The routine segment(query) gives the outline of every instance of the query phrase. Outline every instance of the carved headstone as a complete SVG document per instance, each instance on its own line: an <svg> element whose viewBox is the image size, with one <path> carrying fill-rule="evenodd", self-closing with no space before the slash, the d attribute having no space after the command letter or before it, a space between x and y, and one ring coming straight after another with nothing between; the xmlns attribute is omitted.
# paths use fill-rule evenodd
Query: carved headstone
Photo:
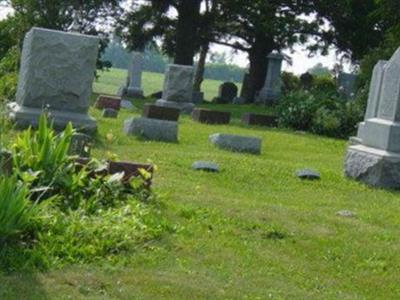
<svg viewBox="0 0 400 300"><path fill-rule="evenodd" d="M350 177L355 178L373 186L392 188L400 188L400 80L400 47L387 63L379 62L375 68L370 90L370 94L366 118L365 122L362 129L362 137L361 144L351 146L348 148L345 160L345 174Z"/></svg>
<svg viewBox="0 0 400 300"><path fill-rule="evenodd" d="M95 72L99 41L97 37L74 33L70 33L34 27L25 36L21 60L21 65L16 99L16 103L10 104L10 118L22 127L36 126L40 115L45 108L49 110L49 115L53 120L55 129L62 129L70 122L78 129L90 132L96 131L96 121L88 116L89 102Z"/></svg>
<svg viewBox="0 0 400 300"><path fill-rule="evenodd" d="M263 87L259 92L256 98L256 102L266 104L271 104L275 103L278 99L281 93L281 73L283 57L281 54L270 54L268 57L268 68L267 73L266 80Z"/></svg>

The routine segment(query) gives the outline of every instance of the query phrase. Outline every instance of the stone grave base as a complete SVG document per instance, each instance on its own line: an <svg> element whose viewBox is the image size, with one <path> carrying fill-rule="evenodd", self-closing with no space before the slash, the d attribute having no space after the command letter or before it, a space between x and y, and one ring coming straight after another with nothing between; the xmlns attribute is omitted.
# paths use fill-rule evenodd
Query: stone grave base
<svg viewBox="0 0 400 300"><path fill-rule="evenodd" d="M195 108L192 113L192 119L196 121L201 123L212 124L229 124L230 120L231 114L230 112L225 112L208 110L208 109Z"/></svg>
<svg viewBox="0 0 400 300"><path fill-rule="evenodd" d="M146 104L143 109L142 116L142 117L147 118L163 120L172 121L178 121L180 114L180 110L176 108L160 106L151 104Z"/></svg>
<svg viewBox="0 0 400 300"><path fill-rule="evenodd" d="M160 120L140 117L138 118L133 118L129 119L124 122L124 132L128 135L134 135L142 137L146 139L159 141L172 142L177 142L178 136L178 123L172 121Z"/></svg>
<svg viewBox="0 0 400 300"><path fill-rule="evenodd" d="M193 110L195 107L196 106L192 103L188 102L179 102L169 101L161 99L160 99L156 101L156 105L160 106L176 108L178 109L183 113L190 114Z"/></svg>
<svg viewBox="0 0 400 300"><path fill-rule="evenodd" d="M345 175L365 183L371 186L386 188L400 188L400 154L385 151L361 145L357 145L348 147L345 159Z"/></svg>
<svg viewBox="0 0 400 300"><path fill-rule="evenodd" d="M143 90L139 88L137 88L127 87L125 90L125 95L129 97L138 98L144 98L143 94Z"/></svg>
<svg viewBox="0 0 400 300"><path fill-rule="evenodd" d="M255 125L264 126L275 127L279 124L278 123L277 117L269 115L256 114L250 113L247 113L243 114L241 119L242 123L243 123L247 125Z"/></svg>
<svg viewBox="0 0 400 300"><path fill-rule="evenodd" d="M262 143L261 139L254 137L242 136L227 134L222 134L218 133L209 136L209 140L218 147L224 149L236 152L246 152L254 154L261 154L261 147Z"/></svg>
<svg viewBox="0 0 400 300"><path fill-rule="evenodd" d="M86 114L76 113L54 110L49 109L48 114L49 118L53 123L53 128L57 130L63 130L70 121L74 128L80 131L88 133L92 133L96 132L97 128L96 120ZM9 116L11 121L15 122L18 128L26 128L30 126L34 127L38 126L39 119L43 111L42 109L20 106L15 102L8 105L9 112Z"/></svg>

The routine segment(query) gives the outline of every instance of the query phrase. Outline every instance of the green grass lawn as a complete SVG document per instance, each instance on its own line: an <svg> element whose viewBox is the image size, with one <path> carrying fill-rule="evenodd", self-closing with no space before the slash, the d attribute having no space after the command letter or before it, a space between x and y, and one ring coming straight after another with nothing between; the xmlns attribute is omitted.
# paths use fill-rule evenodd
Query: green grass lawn
<svg viewBox="0 0 400 300"><path fill-rule="evenodd" d="M168 219L175 232L164 236L161 240L148 243L123 257L119 264L74 265L45 272L19 273L0 276L0 299L400 299L400 193L373 189L343 177L343 157L346 145L345 141L276 129L241 126L236 118L230 125L214 126L195 123L186 115L179 120L179 143L144 142L134 137L123 136L121 128L124 120L140 113L122 110L118 119L101 119L99 111L91 110L91 114L98 119L100 144L94 149L94 157L104 158L108 151L116 153L120 159L143 162L150 161L159 167L154 180L154 190L162 202ZM219 132L261 137L263 142L261 155L239 154L217 149L208 142L208 135ZM191 164L196 160L212 160L221 166L221 174L191 171ZM323 175L320 181L301 181L294 176L295 170L306 167L316 169ZM116 71L96 83L96 93L118 88ZM253 106L216 106L208 104L210 108L234 110L237 119L241 112L260 109ZM356 218L337 217L336 212L345 209L355 212ZM150 93L151 82L145 80L145 92ZM112 132L112 141L106 141L105 136ZM137 107L141 107L142 102L136 101Z"/></svg>

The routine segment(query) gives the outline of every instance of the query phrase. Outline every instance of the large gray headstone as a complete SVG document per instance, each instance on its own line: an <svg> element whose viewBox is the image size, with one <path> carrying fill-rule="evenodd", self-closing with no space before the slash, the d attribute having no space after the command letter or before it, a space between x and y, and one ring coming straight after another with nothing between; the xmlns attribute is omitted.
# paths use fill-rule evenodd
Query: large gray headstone
<svg viewBox="0 0 400 300"><path fill-rule="evenodd" d="M245 152L255 154L260 154L262 142L260 138L246 136L242 136L229 134L224 134L218 133L209 136L210 142L214 144L219 148L228 150L236 152Z"/></svg>
<svg viewBox="0 0 400 300"><path fill-rule="evenodd" d="M345 160L345 174L350 177L360 180L368 184L381 187L400 188L400 94L400 47L387 63L379 62L375 67L371 85L366 119L362 127L362 136L361 143L357 145L353 145L348 148Z"/></svg>
<svg viewBox="0 0 400 300"><path fill-rule="evenodd" d="M193 91L193 67L189 66L181 65L171 64L167 66L165 75L163 91L162 95L162 99L158 100L157 104L161 106L175 107L189 114L194 107L194 104L192 103Z"/></svg>
<svg viewBox="0 0 400 300"><path fill-rule="evenodd" d="M133 52L132 55L131 63L129 67L128 85L126 89L126 95L130 97L143 97L143 91L141 87L142 81L143 58L143 54L140 52Z"/></svg>
<svg viewBox="0 0 400 300"><path fill-rule="evenodd" d="M154 119L140 117L138 118L134 118L128 119L124 122L124 126L123 131L128 135L134 135L142 137L146 139L159 141L172 142L176 142L178 139L178 122Z"/></svg>
<svg viewBox="0 0 400 300"><path fill-rule="evenodd" d="M282 62L284 57L280 54L275 54L273 53L268 56L268 66L266 80L263 87L259 92L256 98L257 102L265 104L269 104L273 103L277 101L281 93L281 76Z"/></svg>
<svg viewBox="0 0 400 300"><path fill-rule="evenodd" d="M56 127L63 128L70 120L76 128L94 132L96 128L95 120L87 115L95 72L99 41L97 37L74 33L70 33L34 27L25 36L22 54L18 86L16 98L17 102L11 105L11 118L22 126L37 125L38 119L44 108L48 109Z"/></svg>

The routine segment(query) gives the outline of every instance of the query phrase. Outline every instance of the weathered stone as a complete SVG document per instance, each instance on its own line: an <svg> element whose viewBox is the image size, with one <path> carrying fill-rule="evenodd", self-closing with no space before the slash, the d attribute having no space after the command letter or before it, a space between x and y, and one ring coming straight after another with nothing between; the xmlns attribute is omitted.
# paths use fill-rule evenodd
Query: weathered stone
<svg viewBox="0 0 400 300"><path fill-rule="evenodd" d="M296 171L296 176L301 179L312 180L316 180L320 179L320 174L317 172L313 170L309 169L301 169Z"/></svg>
<svg viewBox="0 0 400 300"><path fill-rule="evenodd" d="M212 124L229 124L231 115L231 113L229 112L214 111L206 109L200 108L195 108L192 113L192 119L196 121L201 123Z"/></svg>
<svg viewBox="0 0 400 300"><path fill-rule="evenodd" d="M102 117L105 118L117 118L118 116L118 110L117 110L110 108L105 108L102 113Z"/></svg>
<svg viewBox="0 0 400 300"><path fill-rule="evenodd" d="M145 104L143 110L142 117L154 119L173 121L178 121L180 113L180 110L175 108L167 107L160 106L151 104Z"/></svg>
<svg viewBox="0 0 400 300"><path fill-rule="evenodd" d="M242 105L246 103L246 99L242 97L235 97L232 101L233 104Z"/></svg>
<svg viewBox="0 0 400 300"><path fill-rule="evenodd" d="M121 107L127 109L131 110L135 108L131 101L129 100L123 99L121 102Z"/></svg>
<svg viewBox="0 0 400 300"><path fill-rule="evenodd" d="M142 80L143 58L143 54L140 52L133 52L132 55L131 62L129 68L129 73L127 83L128 81L128 85L126 88L126 96L130 97L139 98L143 98L143 91L141 87Z"/></svg>
<svg viewBox="0 0 400 300"><path fill-rule="evenodd" d="M238 89L236 85L232 82L225 82L219 86L219 91L218 95L214 100L214 102L221 104L223 104L232 103L233 99L237 97L238 91Z"/></svg>
<svg viewBox="0 0 400 300"><path fill-rule="evenodd" d="M48 109L55 128L62 129L71 121L76 129L93 132L97 129L95 120L87 115L89 107L89 99L92 92L92 85L95 71L99 40L97 37L74 33L70 33L34 27L26 34L22 54L18 86L16 98L17 102L10 105L10 117L19 127L36 126L44 108Z"/></svg>
<svg viewBox="0 0 400 300"><path fill-rule="evenodd" d="M220 170L219 166L216 164L212 162L206 161L197 161L193 163L192 168L195 170L200 170L210 172L219 172Z"/></svg>
<svg viewBox="0 0 400 300"><path fill-rule="evenodd" d="M152 119L140 117L141 118L135 118L129 119L124 122L124 132L128 135L136 135L151 140L171 142L176 142L178 138L178 126L177 122L162 120Z"/></svg>
<svg viewBox="0 0 400 300"><path fill-rule="evenodd" d="M192 102L192 103L197 104L199 104L203 102L204 100L204 94L203 92L193 91Z"/></svg>
<svg viewBox="0 0 400 300"><path fill-rule="evenodd" d="M121 107L121 97L109 96L104 95L100 95L97 99L95 104L95 108L100 109L111 108L109 109L119 110Z"/></svg>
<svg viewBox="0 0 400 300"><path fill-rule="evenodd" d="M162 99L166 101L176 102L183 103L191 103L193 95L193 68L194 67L190 66L172 64L168 65L166 70L163 90Z"/></svg>
<svg viewBox="0 0 400 300"><path fill-rule="evenodd" d="M158 106L173 108L177 109L182 113L186 114L190 114L193 110L195 107L196 106L192 103L186 102L182 102L166 101L162 99L160 99L155 102L155 104Z"/></svg>
<svg viewBox="0 0 400 300"><path fill-rule="evenodd" d="M92 140L91 136L81 133L74 133L72 137L70 145L69 152L68 150L69 155L76 155L76 156L85 158L86 157L90 157L91 150L92 144Z"/></svg>
<svg viewBox="0 0 400 300"><path fill-rule="evenodd" d="M241 119L242 123L243 123L247 125L254 125L263 126L276 127L278 124L278 120L276 116L250 113L246 113L244 114L243 114Z"/></svg>
<svg viewBox="0 0 400 300"><path fill-rule="evenodd" d="M256 102L264 104L271 104L276 103L281 93L281 72L283 57L281 54L270 54L268 57L268 68L267 73L266 80L262 89L258 93L256 97Z"/></svg>
<svg viewBox="0 0 400 300"><path fill-rule="evenodd" d="M209 140L214 144L220 148L230 150L236 152L246 152L254 154L261 154L261 146L262 142L261 139L254 137L242 136L227 134L222 134L218 133L209 136Z"/></svg>

